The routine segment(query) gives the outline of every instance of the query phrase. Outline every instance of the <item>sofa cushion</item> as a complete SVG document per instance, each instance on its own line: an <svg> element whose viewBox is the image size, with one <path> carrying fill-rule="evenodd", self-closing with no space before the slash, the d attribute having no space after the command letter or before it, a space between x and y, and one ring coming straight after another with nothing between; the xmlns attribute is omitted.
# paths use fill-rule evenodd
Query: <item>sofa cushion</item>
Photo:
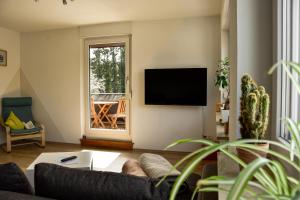
<svg viewBox="0 0 300 200"><path fill-rule="evenodd" d="M0 199L3 200L49 200L51 199L35 196L27 194L15 193L17 192L2 191L0 189Z"/></svg>
<svg viewBox="0 0 300 200"><path fill-rule="evenodd" d="M16 192L28 194L33 194L33 190L28 181L26 177L20 168L14 163L9 163L5 164L0 164L0 190L2 190Z"/></svg>
<svg viewBox="0 0 300 200"><path fill-rule="evenodd" d="M168 198L170 188L167 183L163 183L159 187L155 187L156 181L149 178L145 178L117 173L110 172L90 171L68 168L52 164L40 163L35 166L35 189L36 195L46 197L63 200L83 200L87 199L92 200L167 200Z"/></svg>

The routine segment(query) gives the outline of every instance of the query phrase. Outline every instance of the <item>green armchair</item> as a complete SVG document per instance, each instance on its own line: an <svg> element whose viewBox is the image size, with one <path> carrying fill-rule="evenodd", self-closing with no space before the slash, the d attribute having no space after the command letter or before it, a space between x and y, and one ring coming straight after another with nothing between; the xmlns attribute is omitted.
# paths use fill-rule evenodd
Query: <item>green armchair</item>
<svg viewBox="0 0 300 200"><path fill-rule="evenodd" d="M34 120L32 113L32 97L10 97L8 98L2 98L2 122L0 123L3 128L6 135L6 149L5 147L6 152L11 152L12 146L28 144L34 143L41 147L45 147L45 127L41 124ZM21 120L25 122L31 121L35 124L35 128L29 129L10 129L10 127L6 126L4 122L5 122L9 115L11 111ZM19 140L23 140L27 142L22 143L14 144L13 142ZM36 139L40 137L40 141ZM27 139L35 139L29 141Z"/></svg>

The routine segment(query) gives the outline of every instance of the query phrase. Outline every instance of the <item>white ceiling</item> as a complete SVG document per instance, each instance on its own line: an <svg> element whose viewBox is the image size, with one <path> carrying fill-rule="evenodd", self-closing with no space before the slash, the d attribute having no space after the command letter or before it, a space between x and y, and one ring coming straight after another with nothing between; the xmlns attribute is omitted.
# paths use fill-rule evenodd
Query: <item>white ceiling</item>
<svg viewBox="0 0 300 200"><path fill-rule="evenodd" d="M37 4L34 0L0 0L0 27L4 27L18 31L23 32L38 31L43 30L63 28L77 26L104 23L126 21L156 20L161 19L174 19L203 16L211 16L220 15L221 9L221 0L76 0L72 1L68 0L68 5L63 5L61 0L38 0Z"/></svg>

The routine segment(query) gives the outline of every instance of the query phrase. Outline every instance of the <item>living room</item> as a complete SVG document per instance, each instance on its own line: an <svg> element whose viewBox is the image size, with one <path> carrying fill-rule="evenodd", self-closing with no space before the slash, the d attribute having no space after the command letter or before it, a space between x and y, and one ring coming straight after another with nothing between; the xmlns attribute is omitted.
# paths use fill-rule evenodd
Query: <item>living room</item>
<svg viewBox="0 0 300 200"><path fill-rule="evenodd" d="M150 177L142 190L137 190L125 199L174 199L177 192L169 193L172 186L188 185L189 191L178 199L189 199L197 184L189 185L184 173L184 165L179 166L174 174L178 179L168 179L152 191L151 195L147 197L147 184L153 185L157 179L169 175L166 173L154 178L149 176L153 171L141 168L141 160L155 168L165 162L166 172L172 171L172 166L184 157L199 151L196 155L201 156L204 150L212 145L220 145L217 149L197 163L189 175L203 181L211 175L222 175L226 163L234 169L238 176L240 162L231 163L222 156L225 146L246 145L233 143L245 139L242 129L245 123L240 117L247 121L251 114L242 115L240 102L245 93L241 91L242 79L246 73L251 76L250 86L265 87L265 93L260 93L266 106L258 109L255 121L261 122L259 131L265 137L246 137L270 144L267 158L271 160L277 158L272 152L281 153L290 148L291 157L299 158L299 134L291 134L291 129L284 128L280 119L287 116L296 121L299 120L299 104L297 91L288 80L288 73L284 75L286 83L276 74L267 74L274 63L283 60L299 63L299 45L283 47L281 41L299 41L299 20L295 13L299 14L300 8L298 1L266 0L202 0L126 1L114 0L110 1L56 0L0 0L0 57L0 83L1 111L4 124L0 139L5 151L0 153L0 165L9 162L16 163L26 175L37 196L27 196L28 199L42 197L57 199L91 199L100 194L100 199L117 199L121 197L114 196L115 191L99 190L93 194L91 190L76 191L73 187L70 191L74 196L56 193L56 188L46 181L39 184L54 188L49 193L36 185L35 181L45 179L43 170L54 170L52 174L69 173L67 169L48 166L37 167L40 162L52 163L68 167L82 156L94 165L92 170L79 174L73 170L79 181L82 176L96 176L102 180L100 171L122 173L122 167L129 174L136 176L136 168L142 174ZM206 103L166 102L147 102L147 70L180 70L182 80L187 69L204 69L206 81L202 86L195 82L185 88L193 88L191 98L200 92ZM6 123L12 112L13 102L19 104L27 104L33 117L43 125L37 134L16 135L8 131ZM97 71L103 65L97 63L97 55L103 59L108 48L119 55L116 61L124 70L121 78L117 75L122 82L121 89L108 90L104 82L103 73L97 76ZM224 110L225 100L221 98L225 89L216 84L216 71L220 70L219 60L229 59L229 72L226 78L228 91L225 95L228 100L230 109L227 117L229 130L227 137L217 137L216 109ZM297 194L295 187L299 181L299 164L292 164L288 176L289 184L288 195L292 196ZM198 195L198 199L231 198L231 188L227 188L227 193L216 191ZM287 24L291 23L290 27L279 20L289 8L293 11ZM260 176L268 177L272 189L273 175L252 173L267 188ZM28 141L40 142L30 137L42 137L40 145L18 145ZM78 156L68 165L60 164L59 160L71 156ZM285 63L292 72L297 77L297 64ZM273 141L280 142L284 140L285 150L280 150ZM179 96L185 92L174 86L178 79L174 79L173 88ZM18 199L15 195L4 193L2 197L6 199ZM124 113L119 113L120 100L124 98ZM134 185L145 179L132 180L124 175L129 184L135 181ZM0 191L18 192L15 188L5 189L0 185ZM117 189L122 182L122 177L117 179L118 183L111 181ZM180 139L179 143L166 150L167 146ZM60 185L64 181L57 176L56 184ZM298 162L292 160L281 158L290 164ZM284 103L290 105L285 111L281 108ZM285 40L286 33L290 33L293 37ZM132 192L127 188L119 194ZM165 79L172 80L170 71ZM284 87L292 93L282 93ZM255 141L248 141L247 145L254 145ZM97 181L96 187L101 187L101 181ZM90 89L99 86L95 93ZM12 141L7 154L9 139ZM283 100L282 96L293 96ZM36 178L39 171L43 176ZM203 193L200 188L196 188L197 192ZM112 113L113 107L117 109L116 113ZM279 66L276 73L284 68ZM109 99L101 99L105 94ZM249 177L249 185L254 184ZM204 173L211 170L214 174ZM205 92L198 89L205 87ZM118 84L111 79L114 86ZM21 96L26 98L19 102ZM16 111L15 116L21 118ZM192 78L192 73L186 77Z"/></svg>

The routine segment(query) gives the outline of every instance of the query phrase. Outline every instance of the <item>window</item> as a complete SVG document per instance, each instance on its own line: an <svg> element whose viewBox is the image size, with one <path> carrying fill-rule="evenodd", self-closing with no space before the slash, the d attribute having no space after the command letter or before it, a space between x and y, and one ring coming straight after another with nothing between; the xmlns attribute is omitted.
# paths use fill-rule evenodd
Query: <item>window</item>
<svg viewBox="0 0 300 200"><path fill-rule="evenodd" d="M282 60L293 61L299 63L300 61L300 19L299 21L300 13L300 5L299 0L277 0L277 61ZM278 129L279 137L283 139L288 141L290 139L290 135L287 130L282 120L279 120L287 117L294 119L292 120L300 121L300 99L298 94L295 88L292 84L287 75L282 68L278 68L277 75L277 109ZM298 75L294 72L295 78Z"/></svg>
<svg viewBox="0 0 300 200"><path fill-rule="evenodd" d="M87 136L106 139L130 140L129 132L130 110L130 79L129 52L130 54L129 46L130 36L123 36L121 37L113 37L94 39L89 39L85 40L85 47L86 63L85 67L86 81L86 90L85 94L86 104L85 108L86 112L85 119L85 127Z"/></svg>

